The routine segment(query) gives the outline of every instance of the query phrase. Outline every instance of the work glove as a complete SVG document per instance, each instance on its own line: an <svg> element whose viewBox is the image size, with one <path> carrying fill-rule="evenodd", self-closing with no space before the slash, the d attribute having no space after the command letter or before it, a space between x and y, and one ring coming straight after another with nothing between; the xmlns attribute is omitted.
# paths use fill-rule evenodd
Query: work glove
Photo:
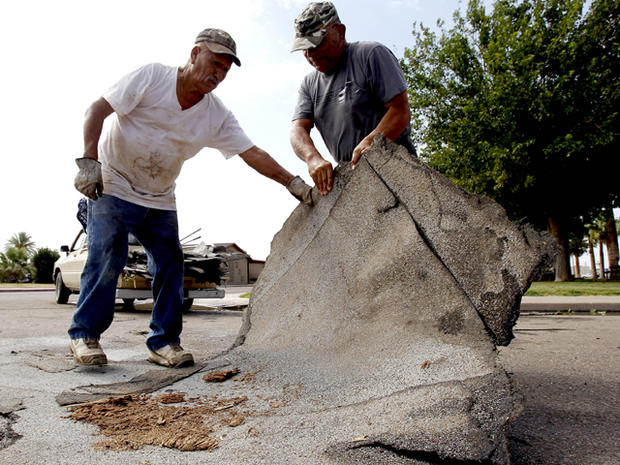
<svg viewBox="0 0 620 465"><path fill-rule="evenodd" d="M83 157L75 160L79 168L79 171L74 180L74 185L77 190L92 200L97 200L103 193L103 183L101 165L98 161L92 158Z"/></svg>
<svg viewBox="0 0 620 465"><path fill-rule="evenodd" d="M301 202L308 206L312 206L313 204L312 198L311 194L312 188L303 181L301 177L295 176L286 187L289 192L297 199Z"/></svg>

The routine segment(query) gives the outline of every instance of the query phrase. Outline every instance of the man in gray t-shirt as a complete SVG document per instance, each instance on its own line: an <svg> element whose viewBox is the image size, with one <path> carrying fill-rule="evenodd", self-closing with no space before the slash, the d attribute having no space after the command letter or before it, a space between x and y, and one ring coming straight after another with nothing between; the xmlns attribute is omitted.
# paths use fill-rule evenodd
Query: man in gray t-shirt
<svg viewBox="0 0 620 465"><path fill-rule="evenodd" d="M347 43L345 37L345 27L340 21L332 2L310 3L295 21L296 36L292 51L303 50L305 58L316 69L303 79L299 92L299 99L294 113L291 134L291 143L297 156L307 163L309 172L321 194L326 195L332 188L333 176L332 165L319 154L310 136L311 128L316 125L330 153L337 162L351 162L354 168L360 157L370 145L376 134L380 133L404 146L414 155L415 150L410 139L410 113L404 76L397 60L390 50L376 42L363 42Z"/></svg>

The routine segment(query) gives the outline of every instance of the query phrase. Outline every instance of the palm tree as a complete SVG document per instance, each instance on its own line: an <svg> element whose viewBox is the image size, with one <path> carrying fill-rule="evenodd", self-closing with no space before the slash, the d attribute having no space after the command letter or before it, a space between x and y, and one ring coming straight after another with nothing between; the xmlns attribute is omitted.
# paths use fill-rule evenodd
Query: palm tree
<svg viewBox="0 0 620 465"><path fill-rule="evenodd" d="M617 230L617 226L612 208L608 207L604 211L605 224L604 225L606 236L606 241L605 241L609 263L609 273L610 271L609 279L614 280L620 279L620 268L619 264L620 258Z"/></svg>
<svg viewBox="0 0 620 465"><path fill-rule="evenodd" d="M8 247L7 248L5 253L0 253L0 282L15 282L23 279L26 275L30 274L34 271L32 265L28 263L29 259L24 248Z"/></svg>
<svg viewBox="0 0 620 465"><path fill-rule="evenodd" d="M20 232L13 235L8 241L5 246L6 250L12 247L23 250L26 254L29 257L33 255L36 249L35 247L35 243L29 234L25 232Z"/></svg>
<svg viewBox="0 0 620 465"><path fill-rule="evenodd" d="M594 244L598 243L599 261L599 276L601 279L605 279L605 266L604 247L607 242L608 237L606 229L606 221L600 215L592 223L585 225L588 229L588 234L591 242ZM593 257L593 251L591 256Z"/></svg>
<svg viewBox="0 0 620 465"><path fill-rule="evenodd" d="M592 275L592 279L598 279L598 273L596 267L596 263L594 251L594 246L597 244L596 235L590 231L587 237L588 245L588 251L590 258L591 269Z"/></svg>
<svg viewBox="0 0 620 465"><path fill-rule="evenodd" d="M569 253L575 257L575 278L581 278L581 272L580 268L579 257L588 250L588 245L583 237L579 238L575 236L571 237L570 236L568 249Z"/></svg>

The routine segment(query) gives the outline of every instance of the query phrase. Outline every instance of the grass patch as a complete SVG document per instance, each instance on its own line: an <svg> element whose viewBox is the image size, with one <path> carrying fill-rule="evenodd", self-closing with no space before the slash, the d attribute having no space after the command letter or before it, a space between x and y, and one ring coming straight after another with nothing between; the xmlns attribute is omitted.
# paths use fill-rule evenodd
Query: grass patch
<svg viewBox="0 0 620 465"><path fill-rule="evenodd" d="M614 296L620 296L620 281L588 280L576 280L569 282L555 282L551 281L539 282L533 282L525 295L528 296L572 296L591 295ZM55 285L51 284L21 283L0 283L0 289L5 288L21 288L25 289L32 288L46 288L53 289ZM252 292L248 292L240 295L241 298L250 298Z"/></svg>
<svg viewBox="0 0 620 465"><path fill-rule="evenodd" d="M616 296L620 295L620 281L588 280L577 280L569 282L534 282L526 293L525 296L574 296L589 295Z"/></svg>
<svg viewBox="0 0 620 465"><path fill-rule="evenodd" d="M49 284L27 283L0 283L0 289L3 288L25 288L23 289L30 288L54 288L54 284Z"/></svg>

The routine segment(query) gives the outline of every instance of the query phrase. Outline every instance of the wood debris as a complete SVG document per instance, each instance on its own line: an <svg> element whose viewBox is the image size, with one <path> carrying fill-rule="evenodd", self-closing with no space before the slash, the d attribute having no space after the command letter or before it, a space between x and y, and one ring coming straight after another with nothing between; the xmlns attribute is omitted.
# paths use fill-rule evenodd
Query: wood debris
<svg viewBox="0 0 620 465"><path fill-rule="evenodd" d="M247 373L241 377L240 381L243 382L250 383L248 382L253 382L256 376L261 371L260 369L253 372Z"/></svg>
<svg viewBox="0 0 620 465"><path fill-rule="evenodd" d="M206 382L222 382L234 376L239 373L240 369L234 368L236 369L229 370L213 371L208 373L203 376L203 380Z"/></svg>
<svg viewBox="0 0 620 465"><path fill-rule="evenodd" d="M233 427L239 426L245 423L245 417L241 415L236 415L229 420L228 425L228 426Z"/></svg>
<svg viewBox="0 0 620 465"><path fill-rule="evenodd" d="M174 448L184 451L213 450L219 446L219 441L214 433L226 427L235 427L245 423L245 417L234 408L248 400L247 396L232 398L220 398L213 396L206 398L193 398L191 404L186 402L184 393L169 393L157 396L147 394L132 394L69 407L71 413L66 417L98 426L105 439L92 445L94 449L119 451L139 449L146 445ZM169 405L173 403L180 405Z"/></svg>
<svg viewBox="0 0 620 465"><path fill-rule="evenodd" d="M283 401L273 401L268 403L271 408L277 408L282 407L287 405L287 403Z"/></svg>
<svg viewBox="0 0 620 465"><path fill-rule="evenodd" d="M180 403L185 401L185 393L168 393L170 394L165 394L160 397L159 402L163 404L167 404Z"/></svg>
<svg viewBox="0 0 620 465"><path fill-rule="evenodd" d="M246 437L258 437L260 434L260 432L255 428L251 426L249 426L246 435Z"/></svg>

